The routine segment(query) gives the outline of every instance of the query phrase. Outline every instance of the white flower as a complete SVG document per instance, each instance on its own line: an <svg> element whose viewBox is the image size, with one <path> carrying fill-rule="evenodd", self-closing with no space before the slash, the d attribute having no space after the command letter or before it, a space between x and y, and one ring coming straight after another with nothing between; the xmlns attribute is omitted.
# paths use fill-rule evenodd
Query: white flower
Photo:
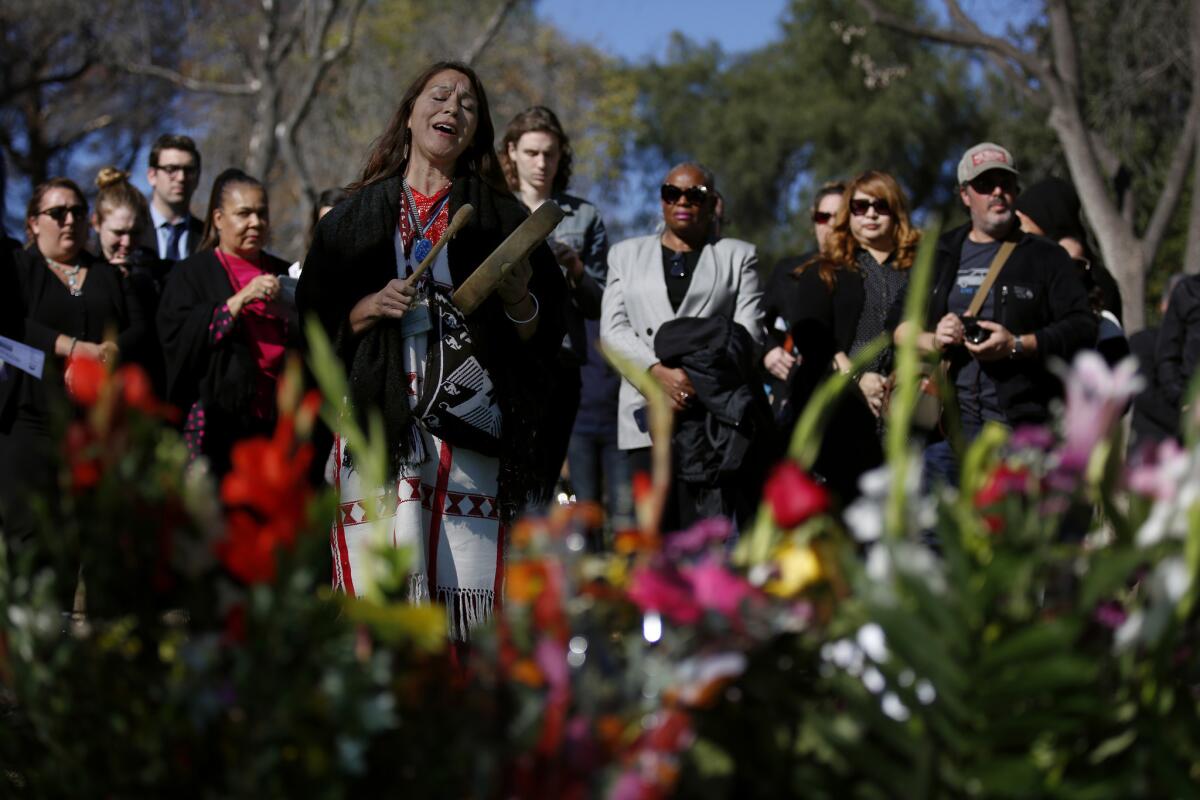
<svg viewBox="0 0 1200 800"><path fill-rule="evenodd" d="M1189 589L1191 582L1191 576L1188 568L1183 558L1177 556L1165 559L1155 567L1150 577L1150 586L1152 595L1163 599L1172 606L1178 603Z"/></svg>
<svg viewBox="0 0 1200 800"><path fill-rule="evenodd" d="M878 663L886 661L888 657L885 632L877 623L867 623L858 630L856 640L860 648L873 660Z"/></svg>
<svg viewBox="0 0 1200 800"><path fill-rule="evenodd" d="M881 708L886 715L894 720L901 722L907 721L910 717L910 713L908 709L894 692L888 692L881 698Z"/></svg>

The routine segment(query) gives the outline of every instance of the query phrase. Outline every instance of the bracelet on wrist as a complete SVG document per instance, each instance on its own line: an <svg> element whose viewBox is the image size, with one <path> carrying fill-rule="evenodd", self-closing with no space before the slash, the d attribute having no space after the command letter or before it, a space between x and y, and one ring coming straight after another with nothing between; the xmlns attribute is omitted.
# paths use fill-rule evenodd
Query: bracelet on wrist
<svg viewBox="0 0 1200 800"><path fill-rule="evenodd" d="M531 294L527 288L525 294L521 298L516 301L511 303L504 301L503 304L506 308L515 307L521 304L527 298L531 296Z"/></svg>
<svg viewBox="0 0 1200 800"><path fill-rule="evenodd" d="M73 353L78 341L77 337L72 337L71 340L67 355L68 358L72 357Z"/></svg>
<svg viewBox="0 0 1200 800"><path fill-rule="evenodd" d="M518 320L508 313L507 305L504 311L506 317L512 322L519 325L523 324L527 324L533 321L537 316L539 312L539 305L536 297L527 291L526 296L532 299L534 308L532 314L527 318L523 320Z"/></svg>

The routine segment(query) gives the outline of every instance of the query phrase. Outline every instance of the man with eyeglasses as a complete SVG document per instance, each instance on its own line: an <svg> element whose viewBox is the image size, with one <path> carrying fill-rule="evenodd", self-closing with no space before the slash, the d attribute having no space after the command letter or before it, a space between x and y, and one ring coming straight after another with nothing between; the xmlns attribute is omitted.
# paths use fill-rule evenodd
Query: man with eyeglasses
<svg viewBox="0 0 1200 800"><path fill-rule="evenodd" d="M190 213L190 203L199 181L201 161L195 142L188 136L173 134L164 134L157 139L151 148L147 178L152 190L149 204L152 227L144 229L138 244L161 259L173 262L187 258L196 250L203 233L203 223Z"/></svg>
<svg viewBox="0 0 1200 800"><path fill-rule="evenodd" d="M1009 150L988 141L969 148L956 168L960 195L971 222L944 234L937 244L932 288L919 345L923 352L940 354L948 363L966 443L973 439L988 421L1011 427L1048 420L1050 402L1061 390L1046 366L1052 358L1069 361L1078 350L1088 348L1097 338L1097 323L1082 283L1065 250L1046 238L1022 233L1014 207L1019 188L1017 170ZM926 483L957 483L957 458L947 441L938 441L925 449ZM908 322L900 324L906 296L900 295L889 316L898 343L902 340ZM995 263L995 279L974 319L966 313Z"/></svg>

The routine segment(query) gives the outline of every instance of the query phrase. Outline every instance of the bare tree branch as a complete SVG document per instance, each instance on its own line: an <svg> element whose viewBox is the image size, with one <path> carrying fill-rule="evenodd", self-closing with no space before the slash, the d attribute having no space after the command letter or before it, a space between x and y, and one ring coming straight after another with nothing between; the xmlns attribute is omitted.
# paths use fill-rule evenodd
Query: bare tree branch
<svg viewBox="0 0 1200 800"><path fill-rule="evenodd" d="M159 78L168 81L191 91L229 95L254 95L261 89L261 83L256 77L250 77L243 83L231 83L196 79L171 69L151 64L124 62L118 65L122 70L135 74Z"/></svg>
<svg viewBox="0 0 1200 800"><path fill-rule="evenodd" d="M1044 63L1003 39L985 34L978 29L961 31L923 26L898 17L880 6L877 0L859 0L860 4L875 23L907 35L966 49L982 50L995 53L1020 65L1025 72L1044 82L1054 78Z"/></svg>
<svg viewBox="0 0 1200 800"><path fill-rule="evenodd" d="M466 49L461 57L461 61L469 65L473 64L496 36L508 14L513 10L520 0L503 0L485 26L483 30L473 43Z"/></svg>
<svg viewBox="0 0 1200 800"><path fill-rule="evenodd" d="M357 30L357 22L366 0L353 0L348 10L342 38L338 46L326 50L314 59L307 76L296 94L297 102L287 117L277 128L277 133L284 156L299 182L302 195L310 206L316 202L316 190L306 165L303 160L296 139L296 133L312 107L319 86L331 67L352 49ZM320 51L338 8L339 3L331 3L319 23L317 38L312 41L314 51Z"/></svg>
<svg viewBox="0 0 1200 800"><path fill-rule="evenodd" d="M1142 238L1142 246L1145 259L1149 263L1153 258L1163 237L1180 197L1189 165L1195 155L1197 135L1200 130L1200 0L1193 0L1190 21L1191 61L1193 78L1192 94L1184 129L1173 150L1163 189ZM1200 197L1192 199L1193 207L1200 202Z"/></svg>

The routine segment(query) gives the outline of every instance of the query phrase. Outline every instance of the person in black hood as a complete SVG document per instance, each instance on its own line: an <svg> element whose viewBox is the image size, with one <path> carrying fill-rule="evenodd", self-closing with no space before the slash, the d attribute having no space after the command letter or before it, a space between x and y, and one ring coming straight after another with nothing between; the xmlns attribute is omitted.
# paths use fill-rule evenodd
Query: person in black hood
<svg viewBox="0 0 1200 800"><path fill-rule="evenodd" d="M1080 267L1085 286L1099 294L1103 309L1114 315L1119 325L1122 319L1122 300L1117 282L1089 246L1081 215L1081 202L1073 186L1067 181L1057 177L1049 177L1034 184L1020 193L1015 204L1015 211L1025 232L1046 237L1060 244Z"/></svg>

